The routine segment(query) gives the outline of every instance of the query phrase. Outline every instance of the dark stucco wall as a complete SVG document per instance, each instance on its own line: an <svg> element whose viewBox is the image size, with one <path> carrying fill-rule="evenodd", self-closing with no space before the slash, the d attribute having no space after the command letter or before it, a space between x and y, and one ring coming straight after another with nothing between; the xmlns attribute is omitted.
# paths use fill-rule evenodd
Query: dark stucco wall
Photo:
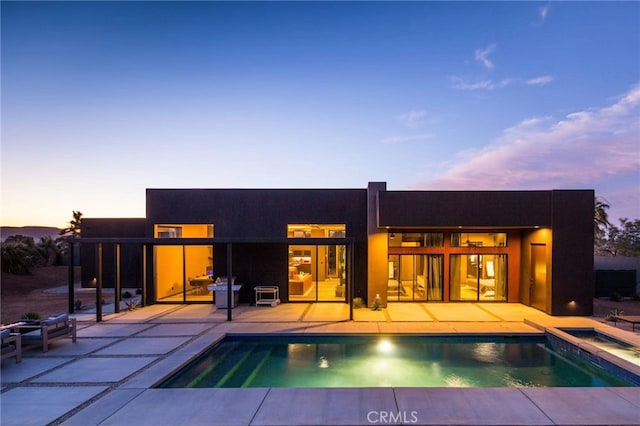
<svg viewBox="0 0 640 426"><path fill-rule="evenodd" d="M286 301L288 248L287 241L287 224L346 224L347 237L354 240L354 292L356 297L366 297L367 273L367 189L147 189L147 235L152 237L154 224L204 223L214 225L214 239L238 238L247 242L233 244L233 274L252 287L256 285L279 285ZM216 273L224 274L226 254L225 246L214 247ZM244 289L240 299L248 302L252 295L252 289ZM261 240L270 240L265 243L255 244Z"/></svg>
<svg viewBox="0 0 640 426"><path fill-rule="evenodd" d="M594 192L589 190L582 191L572 190L554 190L552 201L553 210L552 221L553 238L552 253L552 278L553 282L551 311L552 315L593 315L594 280L593 265L593 244Z"/></svg>
<svg viewBox="0 0 640 426"><path fill-rule="evenodd" d="M146 219L142 218L84 218L82 222L82 237L89 238L101 238L118 237L127 238L144 237L146 232ZM121 283L122 287L136 288L141 287L140 252L140 245L122 244L121 249ZM88 286L97 275L96 266L96 246L92 244L81 244L82 286ZM114 244L103 244L103 287L115 287L115 282Z"/></svg>
<svg viewBox="0 0 640 426"><path fill-rule="evenodd" d="M495 226L502 227L551 226L551 191L391 191L379 193L379 226L416 227L420 226L441 227L455 227L459 226L474 227Z"/></svg>

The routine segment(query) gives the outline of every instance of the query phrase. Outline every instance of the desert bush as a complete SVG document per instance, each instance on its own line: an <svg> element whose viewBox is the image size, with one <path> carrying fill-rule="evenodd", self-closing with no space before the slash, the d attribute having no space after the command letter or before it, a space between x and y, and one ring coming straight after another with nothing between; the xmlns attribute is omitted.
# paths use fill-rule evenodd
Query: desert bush
<svg viewBox="0 0 640 426"><path fill-rule="evenodd" d="M40 264L41 257L34 243L33 238L21 236L12 236L7 238L4 242L0 243L0 250L1 268L3 272L26 275L31 273L32 269Z"/></svg>
<svg viewBox="0 0 640 426"><path fill-rule="evenodd" d="M40 314L36 312L27 312L29 313L25 313L22 318L24 320L39 320L40 318Z"/></svg>

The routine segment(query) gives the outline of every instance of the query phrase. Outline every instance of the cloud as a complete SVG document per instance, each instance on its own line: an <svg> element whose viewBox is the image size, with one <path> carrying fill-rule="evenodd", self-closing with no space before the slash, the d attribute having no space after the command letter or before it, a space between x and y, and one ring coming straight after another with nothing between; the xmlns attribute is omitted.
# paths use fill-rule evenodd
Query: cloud
<svg viewBox="0 0 640 426"><path fill-rule="evenodd" d="M476 49L475 54L475 60L481 64L481 65L487 69L493 69L495 64L489 59L489 55L494 52L497 45L493 44L483 49Z"/></svg>
<svg viewBox="0 0 640 426"><path fill-rule="evenodd" d="M423 123L424 119L427 115L427 112L424 110L412 110L408 112L400 115L397 118L404 126L409 127L415 127Z"/></svg>
<svg viewBox="0 0 640 426"><path fill-rule="evenodd" d="M549 117L528 118L505 130L495 142L481 149L459 153L453 163L448 164L444 172L437 178L417 186L435 189L524 189L566 188L587 185L591 187L617 175L628 175L640 172L640 126L637 121L640 111L640 84L637 84L609 106L573 112L560 119Z"/></svg>
<svg viewBox="0 0 640 426"><path fill-rule="evenodd" d="M476 90L493 90L517 84L519 85L524 84L530 86L540 86L548 84L554 81L555 77L547 75L543 75L525 80L518 78L506 78L499 81L495 81L491 79L470 80L457 76L451 76L452 87L457 90L475 91Z"/></svg>
<svg viewBox="0 0 640 426"><path fill-rule="evenodd" d="M435 134L417 134L419 135L401 136L397 136L386 138L381 141L384 144L396 144L408 142L419 141L427 140L435 138Z"/></svg>
<svg viewBox="0 0 640 426"><path fill-rule="evenodd" d="M555 80L555 77L547 75L537 77L527 80L526 83L528 85L545 85Z"/></svg>
<svg viewBox="0 0 640 426"><path fill-rule="evenodd" d="M496 82L490 79L486 79L474 81L466 80L460 77L456 76L452 76L451 80L453 84L453 88L457 90L465 90L469 91L482 90L493 90L499 88L505 87L511 84L515 80L511 79L503 79L502 81Z"/></svg>
<svg viewBox="0 0 640 426"><path fill-rule="evenodd" d="M548 15L550 8L550 4L545 4L538 9L539 16L542 21L545 21Z"/></svg>

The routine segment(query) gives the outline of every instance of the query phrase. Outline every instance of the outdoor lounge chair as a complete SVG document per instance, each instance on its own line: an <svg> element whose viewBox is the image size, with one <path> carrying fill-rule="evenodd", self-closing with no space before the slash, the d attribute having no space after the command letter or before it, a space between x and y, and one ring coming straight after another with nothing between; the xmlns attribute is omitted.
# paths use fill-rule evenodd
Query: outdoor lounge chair
<svg viewBox="0 0 640 426"><path fill-rule="evenodd" d="M23 345L28 346L42 345L43 352L48 352L49 342L56 339L70 336L73 342L76 342L76 318L69 318L69 314L62 314L57 316L41 321L39 325L28 327L32 331L23 332L22 337L22 341ZM22 331L25 328L21 327Z"/></svg>
<svg viewBox="0 0 640 426"><path fill-rule="evenodd" d="M21 336L19 333L12 333L9 327L1 330L0 334L1 340L1 359L16 357L16 363L20 363L22 359Z"/></svg>

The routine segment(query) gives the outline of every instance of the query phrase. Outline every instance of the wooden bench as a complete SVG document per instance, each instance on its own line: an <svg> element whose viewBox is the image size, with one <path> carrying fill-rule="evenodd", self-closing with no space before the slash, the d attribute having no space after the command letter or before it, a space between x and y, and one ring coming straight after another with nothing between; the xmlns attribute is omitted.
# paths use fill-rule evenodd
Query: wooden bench
<svg viewBox="0 0 640 426"><path fill-rule="evenodd" d="M632 324L632 331L635 332L635 326L636 324L640 324L640 315L633 316L629 315L618 315L614 317L614 322L620 321L630 323Z"/></svg>
<svg viewBox="0 0 640 426"><path fill-rule="evenodd" d="M32 325L20 326L19 328L22 333L22 341L23 345L28 346L42 345L43 352L48 352L49 343L53 340L70 336L73 342L76 342L76 318L69 318L69 314L62 314L42 321L37 325Z"/></svg>
<svg viewBox="0 0 640 426"><path fill-rule="evenodd" d="M19 333L12 333L11 329L5 328L0 331L1 345L1 359L16 357L16 363L20 363L22 359L21 336Z"/></svg>

